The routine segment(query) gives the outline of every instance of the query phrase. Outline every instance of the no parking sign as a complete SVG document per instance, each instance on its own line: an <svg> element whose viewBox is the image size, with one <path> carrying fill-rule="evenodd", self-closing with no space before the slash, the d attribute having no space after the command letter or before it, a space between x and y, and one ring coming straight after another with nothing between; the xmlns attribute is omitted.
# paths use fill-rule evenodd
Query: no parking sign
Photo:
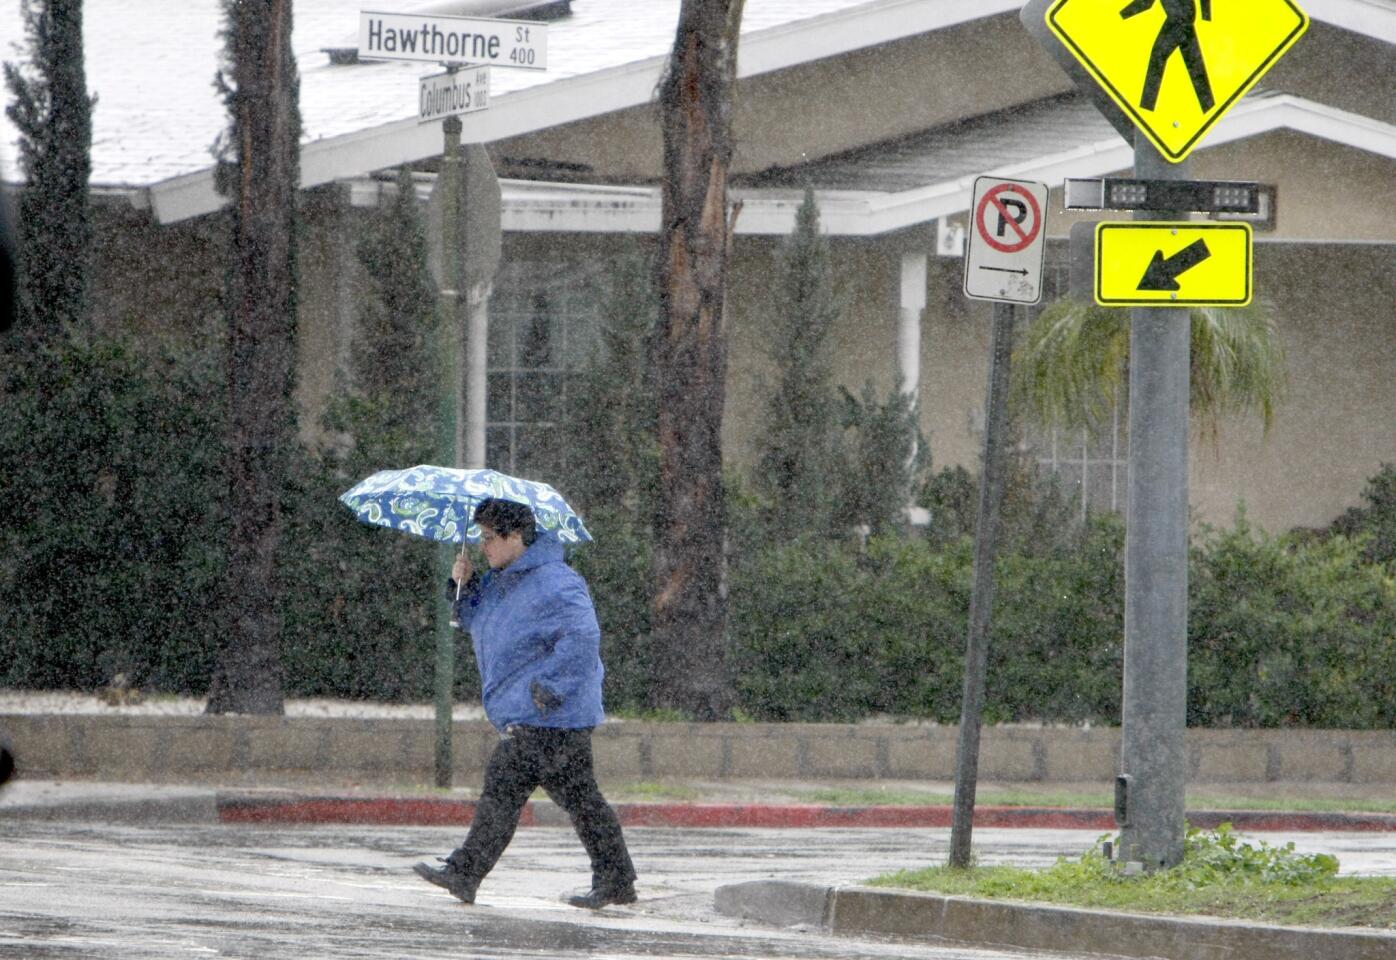
<svg viewBox="0 0 1396 960"><path fill-rule="evenodd" d="M965 263L964 292L970 298L1017 303L1037 303L1041 297L1042 266L1045 249L1045 214L1048 198L1048 186L1036 182L980 177L975 182Z"/></svg>

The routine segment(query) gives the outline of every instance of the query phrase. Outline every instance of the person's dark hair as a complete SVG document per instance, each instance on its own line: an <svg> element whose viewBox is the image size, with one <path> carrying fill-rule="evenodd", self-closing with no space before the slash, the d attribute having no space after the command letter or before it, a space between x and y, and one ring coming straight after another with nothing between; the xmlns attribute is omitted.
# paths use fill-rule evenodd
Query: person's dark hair
<svg viewBox="0 0 1396 960"><path fill-rule="evenodd" d="M494 498L488 498L481 501L474 511L473 519L475 523L488 528L499 536L506 537L516 531L520 532L522 541L525 546L531 546L536 538L536 528L534 516L530 507L525 504Z"/></svg>

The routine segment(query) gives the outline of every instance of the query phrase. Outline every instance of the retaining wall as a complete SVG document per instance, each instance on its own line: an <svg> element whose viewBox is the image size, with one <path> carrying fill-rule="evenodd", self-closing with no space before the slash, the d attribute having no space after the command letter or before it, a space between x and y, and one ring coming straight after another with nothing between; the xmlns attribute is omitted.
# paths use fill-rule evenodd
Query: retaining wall
<svg viewBox="0 0 1396 960"><path fill-rule="evenodd" d="M86 778L124 782L248 782L360 780L379 783L426 783L432 780L435 728L432 720L202 716L0 715L0 733L10 738L26 778ZM594 739L597 773L604 782L664 779L953 780L957 732L954 726L875 724L699 724L616 721L599 728ZM1191 782L1337 782L1396 785L1396 731L1198 730L1187 733ZM1112 782L1118 768L1119 730L1004 726L983 729L979 775L986 781ZM487 722L456 722L452 739L456 774L466 778L482 771L497 736Z"/></svg>

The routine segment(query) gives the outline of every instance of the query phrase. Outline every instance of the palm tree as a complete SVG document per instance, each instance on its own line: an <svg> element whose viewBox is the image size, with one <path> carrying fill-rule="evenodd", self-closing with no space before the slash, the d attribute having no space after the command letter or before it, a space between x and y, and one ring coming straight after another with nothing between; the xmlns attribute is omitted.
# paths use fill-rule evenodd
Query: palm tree
<svg viewBox="0 0 1396 960"><path fill-rule="evenodd" d="M1015 400L1043 425L1090 429L1103 422L1128 387L1129 311L1064 300L1047 307L1029 328L1024 341L1015 354ZM1198 308L1191 310L1191 409L1198 417L1202 435L1216 445L1221 416L1249 411L1258 413L1267 434L1287 385L1285 354L1271 315L1255 305L1244 308Z"/></svg>

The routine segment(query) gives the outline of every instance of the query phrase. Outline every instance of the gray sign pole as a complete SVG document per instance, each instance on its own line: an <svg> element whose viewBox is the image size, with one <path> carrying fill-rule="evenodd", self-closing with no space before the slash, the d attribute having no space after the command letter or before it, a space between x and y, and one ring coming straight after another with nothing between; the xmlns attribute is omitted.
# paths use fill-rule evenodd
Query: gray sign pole
<svg viewBox="0 0 1396 960"><path fill-rule="evenodd" d="M962 705L957 751L956 780L949 866L967 869L971 864L972 826L976 792L982 714L986 691L988 639L995 583L994 571L999 530L999 516L1005 472L1004 453L1007 425L1007 394L1009 387L1016 305L1006 302L995 302L993 309L992 360L988 383L982 471L977 514L973 579Z"/></svg>
<svg viewBox="0 0 1396 960"><path fill-rule="evenodd" d="M1190 312L1184 308L1132 308L1131 314L1129 401L1129 466L1125 571L1126 582L1121 774L1117 782L1116 811L1121 831L1121 860L1140 862L1147 869L1173 866L1182 861L1185 834L1187 613L1188 601L1188 510L1190 363ZM1135 134L1135 175L1142 179L1187 180L1186 164L1169 164L1141 132ZM1187 220L1186 211L1140 211L1135 211L1135 220Z"/></svg>
<svg viewBox="0 0 1396 960"><path fill-rule="evenodd" d="M441 362L438 454L444 464L460 467L461 451L458 436L458 422L464 383L461 361L461 316L463 269L460 238L462 222L459 212L463 191L463 166L460 151L462 124L458 116L447 116L443 122L444 145L442 166L435 189L442 190L440 310L437 352ZM434 758L435 785L444 788L452 785L452 729L455 629L452 624L453 606L444 596L438 607L436 619L435 707L436 731ZM450 575L456 549L452 544L443 542L438 549L441 572L437 581L444 584Z"/></svg>

